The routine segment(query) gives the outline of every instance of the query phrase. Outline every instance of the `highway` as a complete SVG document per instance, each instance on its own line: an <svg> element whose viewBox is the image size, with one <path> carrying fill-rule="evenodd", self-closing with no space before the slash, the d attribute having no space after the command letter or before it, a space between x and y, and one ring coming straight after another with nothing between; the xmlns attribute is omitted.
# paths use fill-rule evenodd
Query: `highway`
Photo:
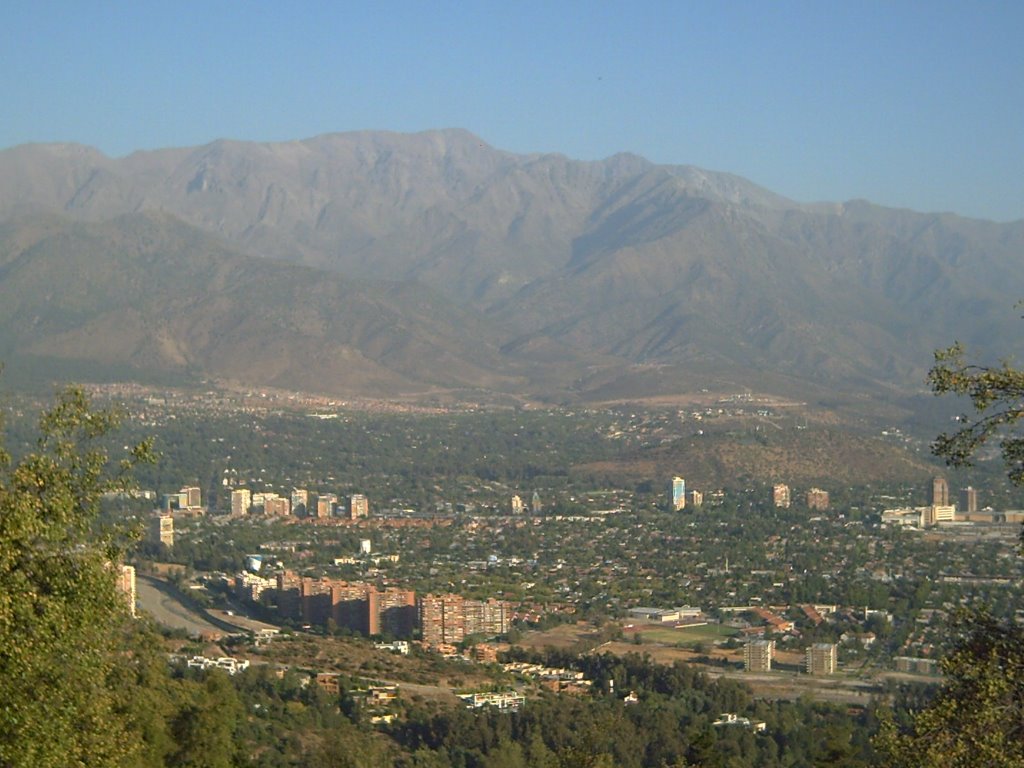
<svg viewBox="0 0 1024 768"><path fill-rule="evenodd" d="M232 632L238 630L225 622L214 623L202 614L193 610L181 602L175 594L173 589L158 579L138 574L136 581L137 600L140 608L154 618L158 623L173 628L183 629L191 635Z"/></svg>

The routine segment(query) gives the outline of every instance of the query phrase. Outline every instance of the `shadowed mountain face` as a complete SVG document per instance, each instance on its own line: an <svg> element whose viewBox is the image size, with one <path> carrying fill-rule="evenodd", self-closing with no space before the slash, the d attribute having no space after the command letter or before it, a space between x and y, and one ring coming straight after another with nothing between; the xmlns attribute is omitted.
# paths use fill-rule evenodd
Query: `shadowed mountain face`
<svg viewBox="0 0 1024 768"><path fill-rule="evenodd" d="M69 222L65 219L38 218L0 227L0 354L7 360L89 361L121 370L136 369L188 377L212 377L240 384L259 384L315 392L355 392L380 396L439 388L516 389L526 383L514 364L493 345L486 320L413 283L352 282L338 275L245 255L172 217L160 214L131 214L101 223Z"/></svg>
<svg viewBox="0 0 1024 768"><path fill-rule="evenodd" d="M462 130L416 134L354 133L276 144L219 141L202 147L141 152L119 160L75 145L31 145L0 152L2 345L7 355L88 356L135 368L175 369L239 381L341 393L386 393L456 387L556 394L594 374L637 365L716 372L751 381L778 374L846 388L919 387L933 350L955 339L1001 353L1019 348L1012 306L1024 293L1024 222L1001 224L879 208L865 203L801 206L733 176L684 167L657 166L627 154L596 162L576 162L557 155L514 155L496 150Z"/></svg>

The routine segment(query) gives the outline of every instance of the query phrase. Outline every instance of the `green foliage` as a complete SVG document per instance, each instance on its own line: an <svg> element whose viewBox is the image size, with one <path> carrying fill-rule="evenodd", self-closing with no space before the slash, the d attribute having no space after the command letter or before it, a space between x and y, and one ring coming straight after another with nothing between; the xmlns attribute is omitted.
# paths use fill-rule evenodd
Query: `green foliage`
<svg viewBox="0 0 1024 768"><path fill-rule="evenodd" d="M620 657L609 654L579 656L568 651L551 650L540 655L517 649L508 656L545 664L579 669L595 682L592 695L583 697L564 695L530 698L522 711L511 714L462 710L430 712L413 705L406 721L392 727L391 736L414 755L442 755L449 761L436 760L436 765L473 766L539 766L543 768L566 768L570 766L614 766L618 768L641 768L645 766L751 766L868 765L872 759L866 719L851 716L839 708L805 702L752 702L747 688L727 680L712 680L682 662L671 666L654 663L648 657L633 653ZM769 724L765 734L756 734L745 728L716 728L712 724L720 712L744 713ZM620 697L631 690L638 692L640 702L627 706Z"/></svg>
<svg viewBox="0 0 1024 768"><path fill-rule="evenodd" d="M941 433L932 444L933 452L954 466L969 466L973 457L990 439L1001 438L1000 451L1012 482L1018 485L1024 484L1024 437L1012 433L1012 428L1024 415L1024 371L1013 368L1006 360L996 367L966 363L964 346L956 342L952 347L935 352L935 364L928 374L928 382L935 395L952 394L967 397L976 413L976 419L962 415L959 420L966 425L952 433Z"/></svg>
<svg viewBox="0 0 1024 768"><path fill-rule="evenodd" d="M224 674L210 674L193 696L191 701L179 710L172 723L171 728L176 749L170 764L182 768L230 768L236 764L236 752L235 733L242 716L242 706L234 687Z"/></svg>
<svg viewBox="0 0 1024 768"><path fill-rule="evenodd" d="M335 727L327 731L321 745L314 753L308 765L311 768L389 768L394 765L394 758L386 741L376 735L359 731L354 725L341 723Z"/></svg>
<svg viewBox="0 0 1024 768"><path fill-rule="evenodd" d="M126 616L126 603L115 587L115 569L121 537L116 530L93 530L102 492L123 486L123 476L109 476L107 453L95 447L96 441L117 424L116 413L92 410L82 391L69 388L41 418L37 448L13 464L5 453L0 462L0 702L0 765L11 766L121 765L132 757L137 743L125 737L126 727L112 683L118 660L119 631ZM122 462L122 473L147 456L147 446L141 445Z"/></svg>
<svg viewBox="0 0 1024 768"><path fill-rule="evenodd" d="M958 626L961 633L954 651L941 662L947 680L936 698L913 718L913 730L902 734L890 717L883 725L877 744L895 768L1019 768L1024 765L1024 629L1017 625L998 621L982 612L962 618Z"/></svg>

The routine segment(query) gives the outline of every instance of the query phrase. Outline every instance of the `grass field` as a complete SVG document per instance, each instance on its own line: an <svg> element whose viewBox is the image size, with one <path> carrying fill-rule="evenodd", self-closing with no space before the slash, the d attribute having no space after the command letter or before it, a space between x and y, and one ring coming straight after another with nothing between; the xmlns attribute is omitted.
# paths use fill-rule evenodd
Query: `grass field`
<svg viewBox="0 0 1024 768"><path fill-rule="evenodd" d="M536 631L526 632L517 644L524 647L538 649L549 646L558 649L564 649L569 648L576 644L593 636L595 632L594 626L573 624L560 625L544 632Z"/></svg>
<svg viewBox="0 0 1024 768"><path fill-rule="evenodd" d="M661 643L669 645L693 646L699 643L710 644L727 638L737 634L738 630L731 627L715 624L707 624L693 627L681 628L646 627L637 629L643 641Z"/></svg>

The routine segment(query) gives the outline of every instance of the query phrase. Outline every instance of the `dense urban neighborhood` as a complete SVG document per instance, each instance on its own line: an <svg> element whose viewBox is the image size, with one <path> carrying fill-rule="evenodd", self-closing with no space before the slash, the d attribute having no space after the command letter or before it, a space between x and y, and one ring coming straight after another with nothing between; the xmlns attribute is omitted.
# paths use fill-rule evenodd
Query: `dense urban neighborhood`
<svg viewBox="0 0 1024 768"><path fill-rule="evenodd" d="M197 653L208 642L256 664L267 660L301 669L330 693L379 684L391 685L388 701L404 699L417 673L379 682L353 668L318 666L304 636L326 643L376 643L373 653L430 654L471 666L482 682L514 698L488 702L501 709L526 707L541 690L579 696L599 683L579 669L578 654L638 654L740 681L766 700L806 697L866 708L910 683L932 686L938 679L950 625L964 608L984 603L997 615L1019 620L1021 563L1016 551L1022 511L985 505L985 487L955 486L941 473L912 482L821 488L822 481L791 487L776 475L713 488L676 473L608 487L592 477L554 480L565 450L553 436L548 443L529 442L530 457L552 455L552 467L482 473L479 468L416 477L422 499L380 496L380 478L335 475L326 487L288 487L289 476L230 457L199 485L147 488L107 500L110 510L129 510L148 530L129 566L143 576L174 595L215 622L181 625ZM665 415L606 413L572 416L615 444L662 443ZM374 412L330 411L327 403L303 403L298 423L359 423L363 446L394 432L401 417L432 431L452 415L388 415L379 435L372 434ZM671 421L714 429L715 420L771 422L772 413L740 400L710 413L675 413ZM190 408L238 413L233 407L190 404L174 419L154 422L154 406L175 410L150 396L137 401L137 418L164 425L184 420ZM524 436L562 416L522 413L510 416ZM248 409L258 440L290 440L281 424L273 432ZM377 700L371 709L392 721L399 713ZM245 455L246 446L231 444L220 449ZM542 664L527 673L519 658ZM208 444L223 445L225 437L207 437ZM284 648L304 647L292 660Z"/></svg>

